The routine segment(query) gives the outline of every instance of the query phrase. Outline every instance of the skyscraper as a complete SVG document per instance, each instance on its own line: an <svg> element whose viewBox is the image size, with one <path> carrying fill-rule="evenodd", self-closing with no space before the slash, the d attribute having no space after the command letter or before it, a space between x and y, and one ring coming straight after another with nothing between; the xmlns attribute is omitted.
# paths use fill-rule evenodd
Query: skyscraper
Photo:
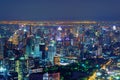
<svg viewBox="0 0 120 80"><path fill-rule="evenodd" d="M45 43L41 43L39 49L40 47L41 54L40 54L42 59L45 59L46 55L45 57Z"/></svg>
<svg viewBox="0 0 120 80"><path fill-rule="evenodd" d="M4 58L3 57L3 43L1 39L0 41L0 59Z"/></svg>
<svg viewBox="0 0 120 80"><path fill-rule="evenodd" d="M48 58L52 64L53 64L55 53L56 55L56 48L55 41L51 41L51 42L48 47Z"/></svg>

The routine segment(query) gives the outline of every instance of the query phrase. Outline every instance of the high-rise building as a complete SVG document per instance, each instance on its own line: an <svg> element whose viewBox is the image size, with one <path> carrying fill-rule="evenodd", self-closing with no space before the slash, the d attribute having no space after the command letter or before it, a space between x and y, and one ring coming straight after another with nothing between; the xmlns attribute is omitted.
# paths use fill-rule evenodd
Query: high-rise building
<svg viewBox="0 0 120 80"><path fill-rule="evenodd" d="M3 53L4 58L7 58L8 56L8 51L9 49L7 44L5 44L3 48L4 48Z"/></svg>
<svg viewBox="0 0 120 80"><path fill-rule="evenodd" d="M54 56L54 64L56 65L60 65L60 57L58 56Z"/></svg>
<svg viewBox="0 0 120 80"><path fill-rule="evenodd" d="M56 46L54 40L53 42L51 41L50 45L48 47L48 58L52 64L53 64L55 53L56 55Z"/></svg>
<svg viewBox="0 0 120 80"><path fill-rule="evenodd" d="M11 75L8 76L8 80L18 80L18 73L16 72L11 72L9 74Z"/></svg>
<svg viewBox="0 0 120 80"><path fill-rule="evenodd" d="M45 43L41 43L39 46L41 47L39 47L41 58L44 59L46 58L45 49Z"/></svg>
<svg viewBox="0 0 120 80"><path fill-rule="evenodd" d="M32 50L33 40L32 38L34 37L31 36L27 38L26 43L26 57L31 56L33 52Z"/></svg>
<svg viewBox="0 0 120 80"><path fill-rule="evenodd" d="M0 41L0 59L4 58L3 57L3 43L1 39Z"/></svg>
<svg viewBox="0 0 120 80"><path fill-rule="evenodd" d="M97 50L97 56L102 56L102 47L100 45Z"/></svg>
<svg viewBox="0 0 120 80"><path fill-rule="evenodd" d="M39 48L40 48L39 44L35 44L32 49L33 52L33 56L36 57L41 57Z"/></svg>

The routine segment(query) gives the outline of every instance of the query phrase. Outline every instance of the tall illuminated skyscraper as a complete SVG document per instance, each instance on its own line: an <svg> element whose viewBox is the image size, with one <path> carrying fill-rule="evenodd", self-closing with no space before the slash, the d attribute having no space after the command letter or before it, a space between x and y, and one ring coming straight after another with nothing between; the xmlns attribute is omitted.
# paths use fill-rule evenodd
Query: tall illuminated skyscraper
<svg viewBox="0 0 120 80"><path fill-rule="evenodd" d="M28 37L26 41L26 55L27 57L31 55L32 53L32 47L33 41L32 37Z"/></svg>
<svg viewBox="0 0 120 80"><path fill-rule="evenodd" d="M55 41L51 41L51 42L48 47L48 58L53 65L54 59L54 57L56 53L56 48Z"/></svg>
<svg viewBox="0 0 120 80"><path fill-rule="evenodd" d="M32 56L35 57L41 57L40 52L40 45L39 47L40 41L40 37L38 36L34 38L36 39L32 40L35 42L33 42L34 44L32 46Z"/></svg>

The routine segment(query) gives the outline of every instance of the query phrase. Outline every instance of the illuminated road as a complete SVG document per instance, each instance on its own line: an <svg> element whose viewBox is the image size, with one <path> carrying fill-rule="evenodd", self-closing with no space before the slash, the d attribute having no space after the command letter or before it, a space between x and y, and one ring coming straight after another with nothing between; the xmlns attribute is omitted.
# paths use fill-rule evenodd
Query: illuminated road
<svg viewBox="0 0 120 80"><path fill-rule="evenodd" d="M95 80L96 78L96 72L98 71L95 71L92 76L90 76L88 80Z"/></svg>
<svg viewBox="0 0 120 80"><path fill-rule="evenodd" d="M115 60L110 59L107 63L102 66L101 69L95 71L92 76L90 76L88 80L120 80L120 70L119 65L117 69L117 63L120 63L115 61ZM105 71L105 72L104 73L104 71Z"/></svg>
<svg viewBox="0 0 120 80"><path fill-rule="evenodd" d="M96 80L97 75L96 77L97 70L92 74L94 75L90 76L88 80ZM111 65L109 64L113 61L110 59L107 63L102 66L101 69L106 69L106 66ZM111 78L109 79L111 80Z"/></svg>

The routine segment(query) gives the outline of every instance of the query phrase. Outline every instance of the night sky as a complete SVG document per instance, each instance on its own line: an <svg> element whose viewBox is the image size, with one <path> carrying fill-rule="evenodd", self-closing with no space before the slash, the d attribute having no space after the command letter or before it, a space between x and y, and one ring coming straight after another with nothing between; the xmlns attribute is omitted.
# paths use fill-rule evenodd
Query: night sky
<svg viewBox="0 0 120 80"><path fill-rule="evenodd" d="M41 21L54 20L89 20L106 21L120 21L120 0L0 0L0 20L31 20L38 21L43 20Z"/></svg>

